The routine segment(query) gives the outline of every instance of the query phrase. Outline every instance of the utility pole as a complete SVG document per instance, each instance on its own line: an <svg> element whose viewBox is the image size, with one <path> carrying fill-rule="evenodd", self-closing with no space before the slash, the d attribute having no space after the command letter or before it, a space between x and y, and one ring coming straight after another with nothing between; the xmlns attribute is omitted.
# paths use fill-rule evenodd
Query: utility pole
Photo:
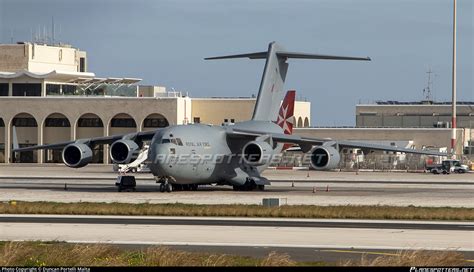
<svg viewBox="0 0 474 272"><path fill-rule="evenodd" d="M454 158L455 156L456 158L456 129L457 125L456 124L456 8L457 10L456 4L456 0L453 0L453 44L452 67L452 127L451 148L451 152Z"/></svg>

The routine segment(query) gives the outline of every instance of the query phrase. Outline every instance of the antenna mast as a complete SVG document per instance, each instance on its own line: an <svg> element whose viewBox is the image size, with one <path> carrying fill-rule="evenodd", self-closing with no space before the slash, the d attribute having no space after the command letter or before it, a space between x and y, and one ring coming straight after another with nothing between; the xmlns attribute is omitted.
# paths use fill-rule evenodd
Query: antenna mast
<svg viewBox="0 0 474 272"><path fill-rule="evenodd" d="M428 72L425 72L428 74L428 78L427 87L423 89L423 97L425 101L432 101L432 94L433 80L431 76L431 74L434 74L435 77L435 75L431 68L429 68Z"/></svg>

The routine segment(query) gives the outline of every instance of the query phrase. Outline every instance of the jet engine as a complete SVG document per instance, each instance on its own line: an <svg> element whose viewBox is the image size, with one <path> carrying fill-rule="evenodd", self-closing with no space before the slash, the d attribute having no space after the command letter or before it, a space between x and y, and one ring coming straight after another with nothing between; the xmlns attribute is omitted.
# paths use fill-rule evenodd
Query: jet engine
<svg viewBox="0 0 474 272"><path fill-rule="evenodd" d="M111 145L110 150L110 155L114 163L122 164L126 164L131 162L135 160L139 154L140 150L139 146L134 141L130 140L117 140Z"/></svg>
<svg viewBox="0 0 474 272"><path fill-rule="evenodd" d="M266 164L270 162L273 151L271 145L266 142L262 141L251 141L244 146L242 150L242 154L244 162L250 165L254 166L258 166Z"/></svg>
<svg viewBox="0 0 474 272"><path fill-rule="evenodd" d="M312 167L317 170L324 170L333 169L337 167L339 163L340 159L340 155L338 151L334 148L330 146L318 146L313 148L313 149L310 153L310 162Z"/></svg>
<svg viewBox="0 0 474 272"><path fill-rule="evenodd" d="M68 145L63 149L62 153L62 157L63 161L66 166L74 168L78 168L83 167L90 163L92 159L92 150L88 145L80 143L73 143Z"/></svg>

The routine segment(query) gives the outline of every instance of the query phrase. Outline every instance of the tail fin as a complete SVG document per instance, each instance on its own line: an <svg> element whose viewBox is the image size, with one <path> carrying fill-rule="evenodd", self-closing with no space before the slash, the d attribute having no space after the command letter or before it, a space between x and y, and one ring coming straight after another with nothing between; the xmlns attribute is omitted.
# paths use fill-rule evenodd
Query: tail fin
<svg viewBox="0 0 474 272"><path fill-rule="evenodd" d="M347 57L323 55L299 53L286 51L275 42L270 42L267 52L260 52L244 54L206 58L206 60L237 58L266 59L266 63L264 69L256 103L253 114L252 120L276 121L280 103L284 95L283 88L288 66L287 59L291 58L308 59L350 60L370 60L370 58Z"/></svg>
<svg viewBox="0 0 474 272"><path fill-rule="evenodd" d="M287 134L291 135L293 130L294 122L294 114L295 94L295 90L289 90L286 94L286 95L281 105L276 123L282 128L285 134Z"/></svg>

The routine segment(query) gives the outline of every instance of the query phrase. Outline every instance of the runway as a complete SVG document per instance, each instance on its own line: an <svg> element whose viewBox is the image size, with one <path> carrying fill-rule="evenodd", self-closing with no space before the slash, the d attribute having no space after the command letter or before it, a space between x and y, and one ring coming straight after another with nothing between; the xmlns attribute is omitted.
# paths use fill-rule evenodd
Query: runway
<svg viewBox="0 0 474 272"><path fill-rule="evenodd" d="M451 250L461 251L469 260L474 258L474 222L395 221L373 220L333 220L299 219L249 218L230 218L158 217L102 216L21 215L0 215L0 240L23 240L64 241L74 243L110 243L122 246L139 247L154 245L165 245L188 250L219 252L249 256L254 253L262 256L273 250L287 253L296 260L309 261L325 260L332 261L343 258L360 258L361 254L388 255L402 249Z"/></svg>
<svg viewBox="0 0 474 272"><path fill-rule="evenodd" d="M114 185L117 174L112 172L111 166L95 165L79 169L72 169L64 166L50 165L43 166L33 165L0 166L0 201L18 200L29 201L42 201L46 200L62 202L113 202L136 203L171 203L214 204L261 204L263 198L279 198L288 205L360 205L427 206L474 207L472 196L474 192L474 174L442 175L434 175L426 173L370 172L326 172L291 170L266 170L263 175L272 181L272 186L267 186L265 191L235 192L228 186L202 186L195 192L159 193L157 185L151 174L137 173L137 192L129 193L118 193Z"/></svg>
<svg viewBox="0 0 474 272"><path fill-rule="evenodd" d="M173 225L196 226L231 226L254 227L289 227L334 228L342 228L391 229L441 230L474 231L474 223L453 221L449 222L441 221L429 221L383 220L348 220L326 219L302 219L280 218L260 218L234 217L230 218L224 217L183 217L151 216L107 216L41 215L16 215L0 214L0 223L33 223L56 224L101 224L144 225Z"/></svg>

